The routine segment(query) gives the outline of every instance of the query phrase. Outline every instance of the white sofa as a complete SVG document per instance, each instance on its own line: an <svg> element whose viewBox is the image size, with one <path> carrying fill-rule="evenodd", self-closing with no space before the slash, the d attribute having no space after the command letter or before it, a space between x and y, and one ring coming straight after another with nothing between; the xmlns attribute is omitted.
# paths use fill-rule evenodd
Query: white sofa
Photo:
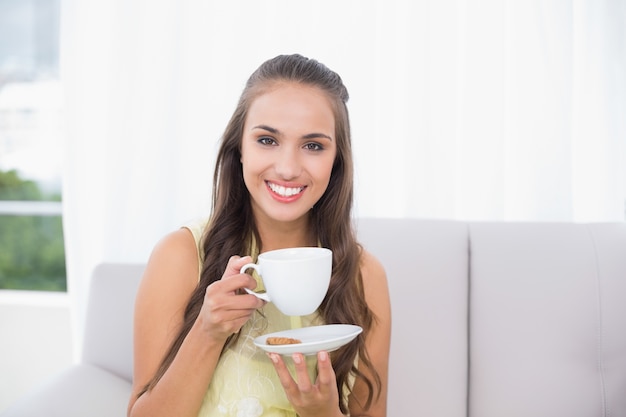
<svg viewBox="0 0 626 417"><path fill-rule="evenodd" d="M392 298L393 324L388 407L390 417L626 417L626 224L496 223L403 219L361 219L358 223L359 238L386 266ZM11 407L2 416L124 417L131 379L132 309L134 294L144 266L105 263L94 271L82 362L50 380Z"/></svg>

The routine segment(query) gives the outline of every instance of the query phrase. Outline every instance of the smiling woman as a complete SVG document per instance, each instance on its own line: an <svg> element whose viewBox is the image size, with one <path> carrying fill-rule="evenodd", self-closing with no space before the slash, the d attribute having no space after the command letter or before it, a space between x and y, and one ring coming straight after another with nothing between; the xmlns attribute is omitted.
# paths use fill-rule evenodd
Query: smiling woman
<svg viewBox="0 0 626 417"><path fill-rule="evenodd" d="M304 417L358 415L385 417L391 320L385 272L378 260L358 243L352 220L353 172L346 89L340 76L316 60L296 54L277 56L264 62L250 77L222 137L214 172L213 205L204 220L167 235L154 249L136 299L133 393L128 404L130 417L169 415L196 417L249 415L254 417L279 415ZM319 270L307 264L302 271L289 268L280 278L287 287L311 286L314 304L307 298L294 307L278 295L271 279L266 288L273 302L267 302L250 294L258 285L256 279L244 272L257 257L262 265L273 250L304 247L306 253L322 251L324 258L311 257L308 261L326 260ZM296 351L286 360L273 351L268 356L253 343L256 338L268 333L338 324L353 325L363 330L341 345L317 345L317 351ZM299 251L280 252L275 268L281 267Z"/></svg>

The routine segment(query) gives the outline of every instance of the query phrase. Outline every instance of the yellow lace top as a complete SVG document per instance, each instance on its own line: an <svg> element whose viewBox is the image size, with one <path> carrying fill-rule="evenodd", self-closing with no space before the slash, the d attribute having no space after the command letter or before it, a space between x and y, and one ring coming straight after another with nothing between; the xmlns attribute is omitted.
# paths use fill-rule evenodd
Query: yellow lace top
<svg viewBox="0 0 626 417"><path fill-rule="evenodd" d="M286 316L276 309L272 303L267 303L262 309L258 310L250 320L242 327L238 341L224 352L215 370L212 381L204 398L199 417L293 417L297 415L287 399L274 368L266 353L252 344L255 337L268 333L295 328L324 324L317 312L307 316L299 317ZM192 232L197 243L199 260L202 261L201 240L206 221L184 226ZM315 356L307 356L306 359L310 377L315 380L317 373ZM293 364L288 357L287 362L293 372ZM256 254L251 254L256 261Z"/></svg>

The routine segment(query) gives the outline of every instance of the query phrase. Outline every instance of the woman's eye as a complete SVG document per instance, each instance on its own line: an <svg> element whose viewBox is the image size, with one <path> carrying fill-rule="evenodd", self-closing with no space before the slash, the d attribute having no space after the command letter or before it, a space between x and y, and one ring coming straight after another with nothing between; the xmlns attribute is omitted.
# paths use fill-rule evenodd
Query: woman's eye
<svg viewBox="0 0 626 417"><path fill-rule="evenodd" d="M263 145L273 145L277 142L272 138L270 137L262 137L258 139L258 142Z"/></svg>
<svg viewBox="0 0 626 417"><path fill-rule="evenodd" d="M323 150L323 148L320 144L316 143L308 143L303 147L307 150L314 151L318 151Z"/></svg>

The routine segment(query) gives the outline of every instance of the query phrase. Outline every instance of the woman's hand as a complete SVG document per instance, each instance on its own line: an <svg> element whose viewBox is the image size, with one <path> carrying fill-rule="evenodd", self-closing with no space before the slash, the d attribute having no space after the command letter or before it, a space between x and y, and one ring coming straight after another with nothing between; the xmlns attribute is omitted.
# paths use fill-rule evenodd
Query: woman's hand
<svg viewBox="0 0 626 417"><path fill-rule="evenodd" d="M292 356L295 366L295 381L291 375L281 356L275 353L268 353L272 361L288 399L300 417L323 417L342 416L339 407L339 396L336 383L336 378L328 352L322 351L317 354L318 366L318 376L314 384L310 381L304 356L298 352Z"/></svg>
<svg viewBox="0 0 626 417"><path fill-rule="evenodd" d="M257 284L253 277L247 274L240 274L241 267L252 261L251 257L232 256L229 260L227 267L220 281L216 281L207 287L202 307L198 319L201 323L201 327L211 338L222 343L231 335L237 332L253 314L255 310L263 306L265 302L252 295L246 294L240 294L240 289L245 287L253 290Z"/></svg>

